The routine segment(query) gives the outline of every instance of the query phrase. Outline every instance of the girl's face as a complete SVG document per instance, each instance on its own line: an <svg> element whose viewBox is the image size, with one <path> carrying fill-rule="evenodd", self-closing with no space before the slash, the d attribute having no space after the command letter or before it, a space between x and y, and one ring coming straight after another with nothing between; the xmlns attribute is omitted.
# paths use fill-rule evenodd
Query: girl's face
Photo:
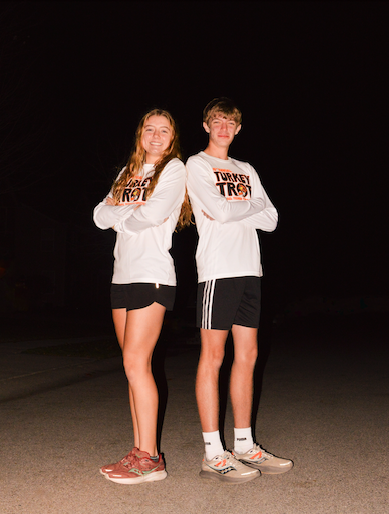
<svg viewBox="0 0 389 514"><path fill-rule="evenodd" d="M141 139L141 144L146 153L146 158L145 162L149 164L154 164L162 155L169 146L173 137L173 129L168 119L164 116L153 115L145 121L143 128Z"/></svg>

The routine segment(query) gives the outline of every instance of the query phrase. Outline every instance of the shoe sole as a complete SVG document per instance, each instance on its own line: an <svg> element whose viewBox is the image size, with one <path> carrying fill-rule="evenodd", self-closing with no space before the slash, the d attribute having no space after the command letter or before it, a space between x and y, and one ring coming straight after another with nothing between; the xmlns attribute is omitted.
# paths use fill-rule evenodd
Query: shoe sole
<svg viewBox="0 0 389 514"><path fill-rule="evenodd" d="M167 477L167 473L164 469L164 471L154 472L137 477L133 478L119 478L111 477L107 474L102 473L107 480L117 483L126 485L137 484L148 482L159 481L164 479Z"/></svg>
<svg viewBox="0 0 389 514"><path fill-rule="evenodd" d="M255 479L260 476L260 473L251 475L246 477L239 478L233 477L228 476L227 474L223 475L215 472L210 472L202 470L200 473L200 477L206 479L228 483L242 483L250 481Z"/></svg>
<svg viewBox="0 0 389 514"><path fill-rule="evenodd" d="M293 468L293 465L290 466L282 469L276 468L271 469L267 468L259 468L262 474L266 474L273 475L281 474L285 473L289 471Z"/></svg>
<svg viewBox="0 0 389 514"><path fill-rule="evenodd" d="M251 467L251 468L259 470L262 474L269 474L273 475L277 474L281 474L285 473L289 471L293 468L293 463L283 468L276 467L272 468L272 467L261 466L261 464L257 465L254 463L244 460L240 460L239 458L240 462L241 462L247 466Z"/></svg>

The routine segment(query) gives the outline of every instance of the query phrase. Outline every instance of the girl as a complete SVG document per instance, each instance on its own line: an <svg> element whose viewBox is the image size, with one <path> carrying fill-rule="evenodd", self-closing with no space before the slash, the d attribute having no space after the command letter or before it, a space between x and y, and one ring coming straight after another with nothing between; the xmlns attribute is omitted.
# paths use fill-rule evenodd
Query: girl
<svg viewBox="0 0 389 514"><path fill-rule="evenodd" d="M102 467L100 471L107 479L118 483L131 484L164 479L167 475L164 462L157 448L158 393L151 367L152 355L160 334L166 309L172 311L175 295L176 278L173 260L169 252L172 244L172 233L190 223L191 211L185 187L186 173L181 157L177 127L172 117L167 111L155 109L145 115L141 120L136 132L134 149L127 164L120 173L107 197L94 210L94 222L101 229L113 228L117 233L114 255L115 259L111 290L111 300L113 320L118 341L122 351L124 368L129 385L129 398L134 436L134 449L119 462Z"/></svg>

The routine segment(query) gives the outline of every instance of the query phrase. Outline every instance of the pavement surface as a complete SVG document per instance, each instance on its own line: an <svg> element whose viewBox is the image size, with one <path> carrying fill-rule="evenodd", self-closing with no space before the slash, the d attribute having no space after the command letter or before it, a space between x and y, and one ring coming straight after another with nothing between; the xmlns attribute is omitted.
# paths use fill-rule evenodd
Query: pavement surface
<svg viewBox="0 0 389 514"><path fill-rule="evenodd" d="M158 350L155 369L164 415L161 437L161 449L166 459L168 478L163 481L135 486L114 484L99 474L99 466L121 459L132 447L132 430L127 398L127 387L120 356L96 356L96 352L80 356L75 349L114 338L96 335L82 338L33 340L0 340L0 459L2 470L0 481L0 510L2 514L199 513L227 512L234 513L264 512L278 514L354 514L389 514L389 401L387 313L367 313L341 316L317 314L288 319L263 331L260 362L257 370L255 428L257 441L270 452L294 460L294 469L284 475L265 475L247 484L233 485L204 480L199 477L203 446L194 392L195 373L200 349L198 335L192 330L188 336L166 338ZM226 445L230 448L233 442L233 424L230 405L227 399L222 405ZM228 349L223 373L227 376L232 352Z"/></svg>

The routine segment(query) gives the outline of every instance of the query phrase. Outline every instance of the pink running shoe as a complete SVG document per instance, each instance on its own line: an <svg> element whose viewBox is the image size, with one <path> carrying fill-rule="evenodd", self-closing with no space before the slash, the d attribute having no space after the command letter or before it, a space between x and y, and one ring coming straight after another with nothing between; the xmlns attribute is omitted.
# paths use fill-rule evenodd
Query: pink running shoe
<svg viewBox="0 0 389 514"><path fill-rule="evenodd" d="M167 474L162 456L160 453L158 462L154 462L150 457L149 453L141 451L135 447L131 452L118 462L118 463L102 467L100 471L108 480L122 484L135 484L162 480L166 478Z"/></svg>
<svg viewBox="0 0 389 514"><path fill-rule="evenodd" d="M109 464L100 468L100 473L104 475L113 471L119 466L123 464L126 462L130 462L131 456L134 451L139 451L138 448L134 447L128 454L119 461L115 463Z"/></svg>

